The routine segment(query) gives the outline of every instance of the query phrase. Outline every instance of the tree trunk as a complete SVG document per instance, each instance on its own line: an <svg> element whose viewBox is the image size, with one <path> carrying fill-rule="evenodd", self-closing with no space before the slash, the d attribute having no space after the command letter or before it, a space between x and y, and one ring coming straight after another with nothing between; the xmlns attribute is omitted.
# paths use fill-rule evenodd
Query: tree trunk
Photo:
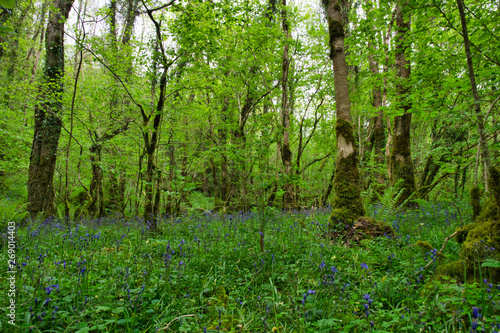
<svg viewBox="0 0 500 333"><path fill-rule="evenodd" d="M282 28L285 39L282 58L282 75L281 82L282 88L281 111L281 115L280 113L282 131L281 146L281 157L283 165L283 169L285 177L284 194L283 203L285 208L293 208L294 192L291 180L292 172L291 174L292 154L290 147L290 103L288 93L288 79L290 63L289 54L289 44L288 39L291 37L286 8L286 0L282 0Z"/></svg>
<svg viewBox="0 0 500 333"><path fill-rule="evenodd" d="M221 167L220 180L220 198L222 206L224 207L228 204L230 192L230 177L228 169L227 154L226 150L227 148L228 131L227 128L229 121L229 117L228 113L229 107L229 99L226 95L223 102L223 106L221 112L222 120L222 124L219 129L219 133L221 152L221 162L220 169Z"/></svg>
<svg viewBox="0 0 500 333"><path fill-rule="evenodd" d="M34 136L30 159L28 185L28 204L27 209L33 219L42 211L47 218L55 213L53 182L57 153L57 149L62 125L59 113L62 111L63 78L64 74L64 23L68 16L74 0L58 0L53 2L53 7L50 12L46 33L46 56L44 72L44 83L39 92L39 100L43 101L38 104L35 109L35 121Z"/></svg>
<svg viewBox="0 0 500 333"><path fill-rule="evenodd" d="M101 167L101 156L102 146L97 142L90 147L90 158L92 170L92 176L90 185L90 189L91 201L88 206L88 210L91 215L99 218L104 216L103 191L103 185L102 187L103 179L103 171Z"/></svg>
<svg viewBox="0 0 500 333"><path fill-rule="evenodd" d="M409 93L410 62L406 55L409 48L408 46L407 33L410 29L410 19L404 17L405 11L407 7L407 0L400 0L397 6L396 13L397 36L396 47L396 58L397 80L396 92L397 106L404 112L403 115L394 117L393 135L393 144L390 159L390 168L391 166L390 179L391 185L394 185L399 179L403 180L402 184L403 192L399 197L397 204L402 204L412 195L416 188L415 185L413 165L411 154L411 114L407 112L411 109L408 93Z"/></svg>
<svg viewBox="0 0 500 333"><path fill-rule="evenodd" d="M153 120L152 129L149 129L150 117L143 118L143 136L147 160L145 194L145 202L144 219L145 221L149 219L153 220L153 231L156 231L156 217L154 209L154 199L153 186L156 179L155 178L156 167L154 159L158 144L158 137L165 99L165 95L167 79L167 72L168 68L165 68L161 76L159 86L160 92Z"/></svg>
<svg viewBox="0 0 500 333"><path fill-rule="evenodd" d="M128 83L133 68L129 45L131 40L135 21L138 15L137 10L139 0L127 0L126 6L126 12L122 39L120 45L118 41L116 16L117 18L117 0L110 0L110 33L112 52L112 57L111 62L115 65L124 65L125 69L124 81ZM126 174L124 169L117 166L113 158L111 166L115 171L110 171L110 180L114 182L110 187L108 204L110 204L109 209L122 213L125 205L124 200L124 191L118 191L117 188L126 185L124 180ZM113 96L110 102L111 108L111 113L120 113L120 102L124 104L125 109L129 108L130 100L125 96L120 96L115 89L112 95ZM118 150L110 150L111 154L116 154ZM118 182L116 173L120 174L120 181ZM115 82L118 87L118 81L115 76Z"/></svg>
<svg viewBox="0 0 500 333"><path fill-rule="evenodd" d="M335 228L339 226L347 225L360 216L364 215L364 209L361 201L360 192L360 179L358 154L353 132L353 128L351 118L347 74L347 68L344 41L344 32L341 3L339 0L323 0L326 10L329 29L330 58L333 60L335 94L337 118L336 123L337 151L337 160L333 184L335 190L332 207L332 212L330 218L330 227Z"/></svg>
<svg viewBox="0 0 500 333"><path fill-rule="evenodd" d="M384 172L379 171L385 160L383 153L385 146L385 134L384 119L382 107L382 88L376 83L372 89L372 104L374 109L378 111L378 115L373 120L374 123L373 132L372 144L374 156L375 168L374 176L378 184L385 184L385 179ZM378 79L379 72L378 63L371 53L369 56L369 66L372 73L375 78ZM368 48L375 51L375 48L371 42L368 43Z"/></svg>
<svg viewBox="0 0 500 333"><path fill-rule="evenodd" d="M465 49L469 78L474 101L474 108L476 115L478 125L480 152L484 164L485 182L485 189L487 192L489 188L488 183L489 178L488 175L492 164L489 152L487 140L484 127L485 125L484 117L481 111L480 99L476 84L471 52L467 26L465 17L463 0L457 0L457 3L459 11L462 28L462 33L464 41L464 49Z"/></svg>

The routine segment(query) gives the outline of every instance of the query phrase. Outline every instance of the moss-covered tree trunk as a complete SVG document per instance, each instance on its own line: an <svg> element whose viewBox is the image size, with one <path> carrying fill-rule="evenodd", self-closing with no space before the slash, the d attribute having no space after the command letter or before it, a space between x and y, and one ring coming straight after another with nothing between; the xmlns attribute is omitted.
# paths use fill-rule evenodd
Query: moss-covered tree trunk
<svg viewBox="0 0 500 333"><path fill-rule="evenodd" d="M347 75L347 68L344 41L344 32L341 2L337 0L322 0L326 9L329 31L330 57L333 63L335 95L337 119L336 124L337 152L337 159L333 186L335 191L332 206L333 208L330 219L330 227L335 227L348 224L360 216L364 215L364 211L360 196L360 176L358 163L358 154L353 132L351 117Z"/></svg>
<svg viewBox="0 0 500 333"><path fill-rule="evenodd" d="M58 144L62 126L61 118L59 114L62 110L63 79L64 73L64 23L68 16L74 0L59 0L52 3L46 34L46 56L44 72L44 83L39 92L39 100L43 101L35 107L35 123L34 136L30 159L28 185L28 203L27 210L33 218L42 211L47 216L55 214L53 179L56 162Z"/></svg>
<svg viewBox="0 0 500 333"><path fill-rule="evenodd" d="M396 90L397 100L397 107L404 112L402 115L394 117L393 135L393 144L390 159L390 165L391 169L390 176L390 181L393 186L399 179L403 180L402 184L403 192L399 197L397 204L403 204L416 190L414 175L413 163L411 155L411 121L412 115L408 112L411 107L409 96L409 79L411 71L410 62L406 54L409 52L408 34L411 24L409 14L405 13L407 6L407 0L400 0L397 5L396 14L397 37L396 44L396 54L397 86Z"/></svg>

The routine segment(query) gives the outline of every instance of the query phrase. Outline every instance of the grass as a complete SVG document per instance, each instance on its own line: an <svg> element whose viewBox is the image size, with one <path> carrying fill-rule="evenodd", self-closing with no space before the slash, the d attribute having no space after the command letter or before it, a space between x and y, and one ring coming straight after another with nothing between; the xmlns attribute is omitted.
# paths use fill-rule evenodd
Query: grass
<svg viewBox="0 0 500 333"><path fill-rule="evenodd" d="M285 213L270 209L224 216L210 212L162 220L160 224L163 235L151 236L145 223L139 219L111 218L74 222L68 227L64 221L52 220L18 227L16 231L16 327L9 325L5 307L10 302L6 292L1 294L2 313L0 331L43 332L283 332L469 332L477 326L477 332L498 330L496 324L500 324L499 286L487 282L460 285L447 280L432 278L438 261L424 268L435 257L435 251L424 250L414 245L418 240L426 241L439 250L447 236L459 225L470 219L469 208L455 205L447 207L437 204L393 216L389 221L398 233L396 237L382 237L349 246L324 236L327 231L328 210L319 210ZM3 233L1 254L2 270L1 288L8 291L7 235ZM450 260L458 259L459 245L450 239L442 253ZM370 214L377 216L376 206Z"/></svg>

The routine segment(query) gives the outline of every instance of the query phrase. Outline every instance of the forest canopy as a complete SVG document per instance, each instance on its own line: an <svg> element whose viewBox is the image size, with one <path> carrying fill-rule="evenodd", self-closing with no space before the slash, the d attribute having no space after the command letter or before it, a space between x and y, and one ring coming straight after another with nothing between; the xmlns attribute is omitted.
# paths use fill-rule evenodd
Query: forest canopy
<svg viewBox="0 0 500 333"><path fill-rule="evenodd" d="M136 0L82 1L2 1L0 40L1 109L0 166L1 215L7 219L40 215L73 218L88 216L99 217L118 214L151 218L199 210L236 211L268 206L286 209L342 205L347 199L358 216L364 214L361 205L377 201L386 188L395 186L402 191L398 204L421 200L453 200L469 196L469 190L478 186L482 194L488 192L488 168L498 160L498 97L500 54L498 25L499 5L493 1L473 1L463 7L476 90L472 89L459 10L455 3L442 1L282 1L270 0L212 1L142 1ZM337 180L354 165L357 171L345 194ZM347 82L333 84L339 79L337 59L340 52L345 58ZM353 152L350 162L339 161L346 141ZM333 35L342 37L343 52L335 51ZM346 119L350 131L339 139L342 126L338 119ZM339 5L338 21L332 20L335 3ZM352 206L352 192L359 204Z"/></svg>

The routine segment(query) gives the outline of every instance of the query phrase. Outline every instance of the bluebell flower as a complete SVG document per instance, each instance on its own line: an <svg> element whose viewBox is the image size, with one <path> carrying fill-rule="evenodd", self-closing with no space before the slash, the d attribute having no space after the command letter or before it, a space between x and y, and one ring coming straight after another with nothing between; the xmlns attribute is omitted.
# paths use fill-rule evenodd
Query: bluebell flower
<svg viewBox="0 0 500 333"><path fill-rule="evenodd" d="M472 315L473 319L477 319L479 315L479 308L477 307L473 307L473 311Z"/></svg>
<svg viewBox="0 0 500 333"><path fill-rule="evenodd" d="M471 333L472 333L476 332L477 328L477 320L474 320L471 324Z"/></svg>

